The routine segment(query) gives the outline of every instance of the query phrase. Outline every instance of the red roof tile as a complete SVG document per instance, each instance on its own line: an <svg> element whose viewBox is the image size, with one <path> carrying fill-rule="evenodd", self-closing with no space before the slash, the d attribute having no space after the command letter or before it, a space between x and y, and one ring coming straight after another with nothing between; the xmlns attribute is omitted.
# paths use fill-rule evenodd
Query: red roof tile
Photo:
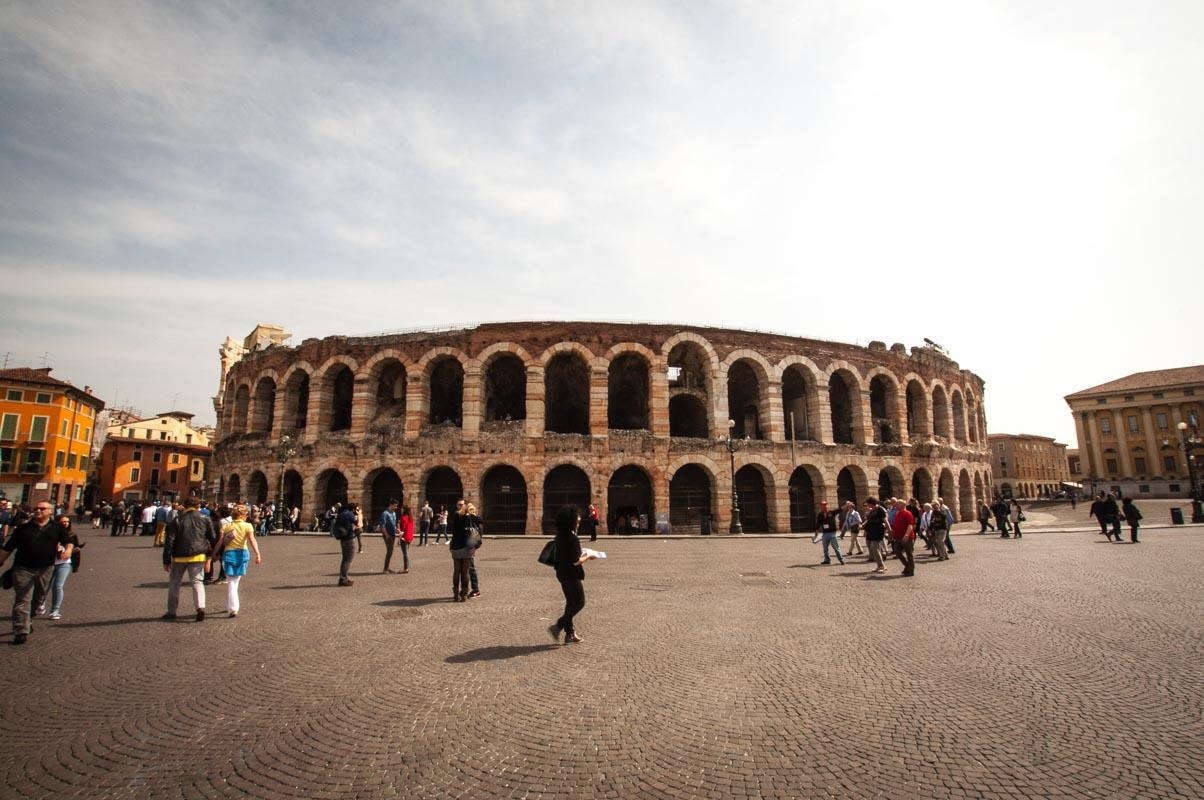
<svg viewBox="0 0 1204 800"><path fill-rule="evenodd" d="M1130 392L1204 383L1204 365L1134 373L1128 376L1067 395L1065 399L1069 400L1081 396Z"/></svg>

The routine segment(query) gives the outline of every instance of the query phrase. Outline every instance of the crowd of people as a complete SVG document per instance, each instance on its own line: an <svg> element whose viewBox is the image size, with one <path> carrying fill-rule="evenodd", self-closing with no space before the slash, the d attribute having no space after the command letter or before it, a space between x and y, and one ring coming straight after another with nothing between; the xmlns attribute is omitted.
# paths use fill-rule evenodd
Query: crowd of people
<svg viewBox="0 0 1204 800"><path fill-rule="evenodd" d="M163 546L162 563L169 576L166 620L178 617L180 587L186 579L191 588L196 621L206 619L206 585L227 584L227 616L236 617L240 610L239 588L250 564L263 563L257 537L272 532L276 506L239 503L212 507L193 498L182 502L102 503L87 511L76 508L77 520L90 516L93 529L107 527L112 535L154 536L153 544ZM65 509L43 500L29 508L0 499L0 566L15 552L12 568L2 575L4 587L14 589L14 644L24 643L32 630L32 618L43 613L53 620L61 620L67 580L80 567L82 546ZM851 500L835 510L822 501L816 517L814 543L822 543L822 565L857 555L874 564L874 574L887 572L886 559L898 559L905 577L915 575L915 541L920 540L935 561L947 561L955 552L951 532L956 518L940 497L931 502L867 499L859 510ZM459 499L452 513L425 500L416 514L393 498L368 529L379 531L385 546L383 574L407 574L411 567L409 547L447 542L452 560L452 601L461 602L481 596L475 554L483 544L481 519L472 503ZM585 513L570 505L557 512L553 564L565 597L565 612L549 629L557 641L563 633L566 643L580 641L572 621L585 605L583 564L593 556L582 554L579 533L597 537L598 511L592 504ZM353 586L351 563L363 551L364 513L358 503L334 504L316 523L340 543L339 586ZM1121 542L1121 519L1128 523L1131 542L1138 543L1141 512L1130 498L1100 491L1089 510L1106 538ZM998 531L1001 537L1020 540L1026 516L1018 500L995 496L992 503L981 502L977 513L981 533ZM293 507L285 516L288 530L297 530L301 512ZM392 568L396 550L401 549L401 571Z"/></svg>

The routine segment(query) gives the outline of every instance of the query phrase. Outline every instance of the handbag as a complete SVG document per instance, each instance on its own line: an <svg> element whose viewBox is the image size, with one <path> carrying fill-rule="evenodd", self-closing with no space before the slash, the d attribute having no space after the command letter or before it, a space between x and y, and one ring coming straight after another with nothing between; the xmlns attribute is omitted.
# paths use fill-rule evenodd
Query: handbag
<svg viewBox="0 0 1204 800"><path fill-rule="evenodd" d="M468 529L467 543L466 546L474 550L480 548L483 542L480 530L476 525L471 525Z"/></svg>
<svg viewBox="0 0 1204 800"><path fill-rule="evenodd" d="M541 551L537 559L539 563L554 567L556 560L556 543L554 539L547 542Z"/></svg>
<svg viewBox="0 0 1204 800"><path fill-rule="evenodd" d="M4 589L12 589L14 585L13 571L13 567L10 567L0 578L0 586Z"/></svg>

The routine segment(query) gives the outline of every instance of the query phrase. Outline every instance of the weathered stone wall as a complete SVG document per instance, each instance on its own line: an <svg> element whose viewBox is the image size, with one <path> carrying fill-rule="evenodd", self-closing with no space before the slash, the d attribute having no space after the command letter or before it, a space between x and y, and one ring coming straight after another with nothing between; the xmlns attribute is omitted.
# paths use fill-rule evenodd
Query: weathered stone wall
<svg viewBox="0 0 1204 800"><path fill-rule="evenodd" d="M244 494L251 476L261 472L274 497L281 474L281 454L287 446L296 451L285 466L301 475L306 519L325 503L321 491L329 470L338 470L348 481L348 500L370 504L372 482L382 469L393 469L404 483L404 502L419 507L427 476L434 467L449 467L459 474L467 498L482 506L481 483L490 468L503 464L518 468L526 482L527 532L539 532L543 519L543 477L560 464L575 464L588 475L592 497L605 519L608 484L616 469L638 465L651 480L653 513L669 511L671 478L683 465L698 464L710 478L711 506L719 530L728 529L733 466L726 442L729 369L738 361L750 366L757 379L755 413L763 439L740 441L733 470L754 464L763 482L769 529L791 531L791 483L810 482L815 500L837 501L838 474L847 469L858 499L878 493L879 473L892 475L894 494L911 495L917 473L922 494L943 495L960 517L970 513L973 502L989 494L991 483L982 380L934 349L853 345L735 330L638 324L538 322L489 324L467 329L366 338L332 337L247 353L228 369L220 406L214 470L225 487L233 475ZM545 366L560 353L574 354L588 366L588 433L545 433ZM648 430L608 430L609 364L627 352L638 355L648 367ZM526 366L526 420L484 420L485 377L494 358L512 353ZM440 359L456 358L464 372L462 415L448 424L431 423L429 376ZM669 399L673 394L688 391L704 400L711 438L670 437ZM805 379L808 434L789 442L782 390L783 375L792 368ZM686 342L707 366L704 389L671 386L668 360L675 346ZM350 429L330 431L333 376L345 366L355 376ZM851 406L851 443L835 443L828 385L843 380ZM392 364L405 367L405 405L386 408L377 404L380 375ZM289 429L290 378L299 370L310 377L305 428ZM871 415L871 381L877 379L880 406L885 386L885 419ZM252 394L249 407L233 403L243 386ZM884 423L891 432L889 444L875 441Z"/></svg>

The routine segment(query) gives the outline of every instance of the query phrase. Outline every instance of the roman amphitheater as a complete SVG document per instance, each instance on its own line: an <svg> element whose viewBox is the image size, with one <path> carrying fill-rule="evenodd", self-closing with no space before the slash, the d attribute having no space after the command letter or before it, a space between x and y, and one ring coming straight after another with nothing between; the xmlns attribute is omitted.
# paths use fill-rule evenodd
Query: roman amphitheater
<svg viewBox="0 0 1204 800"><path fill-rule="evenodd" d="M568 502L597 505L605 534L669 527L672 533L728 533L732 526L733 486L744 533L811 531L818 503L898 495L945 498L962 520L973 516L976 502L992 493L982 381L935 347L859 346L749 331L659 324L522 322L373 336L313 338L289 347L282 329L262 325L242 344L229 338L223 348L212 493L226 500L265 501L280 492L309 519L336 501L359 502L373 520L392 496L415 509L426 499L437 508L463 496L478 505L487 535L547 532L555 509Z"/></svg>

